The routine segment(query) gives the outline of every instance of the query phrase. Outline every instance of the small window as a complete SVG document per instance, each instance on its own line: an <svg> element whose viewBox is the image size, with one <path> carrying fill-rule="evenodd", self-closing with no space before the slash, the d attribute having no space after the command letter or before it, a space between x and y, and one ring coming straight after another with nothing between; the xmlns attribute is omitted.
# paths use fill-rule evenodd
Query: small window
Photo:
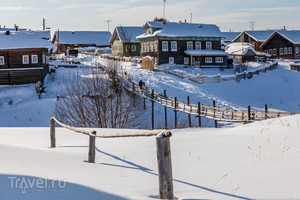
<svg viewBox="0 0 300 200"><path fill-rule="evenodd" d="M206 48L207 50L211 50L212 48L212 42L206 42Z"/></svg>
<svg viewBox="0 0 300 200"><path fill-rule="evenodd" d="M288 51L287 52L287 47L285 47L284 50L284 54L287 55Z"/></svg>
<svg viewBox="0 0 300 200"><path fill-rule="evenodd" d="M129 52L130 50L130 45L126 45L126 51Z"/></svg>
<svg viewBox="0 0 300 200"><path fill-rule="evenodd" d="M25 64L29 64L29 56L27 55L24 55L23 54L22 59L23 62L21 63Z"/></svg>
<svg viewBox="0 0 300 200"><path fill-rule="evenodd" d="M196 42L195 45L195 49L200 50L201 48L201 42Z"/></svg>
<svg viewBox="0 0 300 200"><path fill-rule="evenodd" d="M298 55L299 53L299 47L295 47L295 54Z"/></svg>
<svg viewBox="0 0 300 200"><path fill-rule="evenodd" d="M205 57L205 63L212 63L213 60L212 57Z"/></svg>
<svg viewBox="0 0 300 200"><path fill-rule="evenodd" d="M4 65L5 64L4 57L5 56L0 56L0 65Z"/></svg>
<svg viewBox="0 0 300 200"><path fill-rule="evenodd" d="M184 57L184 64L189 64L189 57Z"/></svg>
<svg viewBox="0 0 300 200"><path fill-rule="evenodd" d="M159 50L158 49L158 44L156 40L155 42L155 51Z"/></svg>
<svg viewBox="0 0 300 200"><path fill-rule="evenodd" d="M223 57L216 57L215 59L216 63L223 63Z"/></svg>
<svg viewBox="0 0 300 200"><path fill-rule="evenodd" d="M273 50L273 55L277 55L277 49L275 47Z"/></svg>
<svg viewBox="0 0 300 200"><path fill-rule="evenodd" d="M174 57L169 57L169 64L174 64Z"/></svg>
<svg viewBox="0 0 300 200"><path fill-rule="evenodd" d="M38 63L38 55L32 55L31 58L31 62L34 64Z"/></svg>
<svg viewBox="0 0 300 200"><path fill-rule="evenodd" d="M292 47L289 47L288 50L288 54L292 54Z"/></svg>
<svg viewBox="0 0 300 200"><path fill-rule="evenodd" d="M189 41L188 43L187 41L187 50L189 50L193 49L193 42Z"/></svg>
<svg viewBox="0 0 300 200"><path fill-rule="evenodd" d="M168 51L168 41L162 41L162 51Z"/></svg>
<svg viewBox="0 0 300 200"><path fill-rule="evenodd" d="M263 51L266 53L268 53L268 50Z"/></svg>
<svg viewBox="0 0 300 200"><path fill-rule="evenodd" d="M177 51L177 41L171 41L171 51Z"/></svg>
<svg viewBox="0 0 300 200"><path fill-rule="evenodd" d="M132 47L131 45L132 51L136 51L136 45L132 45Z"/></svg>
<svg viewBox="0 0 300 200"><path fill-rule="evenodd" d="M120 45L119 48L120 52L122 49L122 47Z"/></svg>
<svg viewBox="0 0 300 200"><path fill-rule="evenodd" d="M283 48L280 48L280 55L283 55Z"/></svg>
<svg viewBox="0 0 300 200"><path fill-rule="evenodd" d="M42 57L44 65L46 62L46 56L44 55Z"/></svg>
<svg viewBox="0 0 300 200"><path fill-rule="evenodd" d="M273 53L272 49L269 49L269 54L272 55L272 51Z"/></svg>
<svg viewBox="0 0 300 200"><path fill-rule="evenodd" d="M151 43L147 42L147 52L151 51L150 50L150 44Z"/></svg>
<svg viewBox="0 0 300 200"><path fill-rule="evenodd" d="M154 44L155 43L151 42L151 49L152 53L154 50Z"/></svg>

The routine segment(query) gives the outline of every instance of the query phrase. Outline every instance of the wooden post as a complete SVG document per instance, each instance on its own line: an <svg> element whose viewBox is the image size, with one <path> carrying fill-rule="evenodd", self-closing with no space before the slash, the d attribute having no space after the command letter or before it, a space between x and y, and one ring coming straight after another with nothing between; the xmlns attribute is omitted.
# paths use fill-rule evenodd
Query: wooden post
<svg viewBox="0 0 300 200"><path fill-rule="evenodd" d="M197 75L197 84L200 84L200 76Z"/></svg>
<svg viewBox="0 0 300 200"><path fill-rule="evenodd" d="M236 74L236 82L238 82L239 81L238 74L237 72Z"/></svg>
<svg viewBox="0 0 300 200"><path fill-rule="evenodd" d="M167 130L168 129L167 120L167 97L166 90L164 90L164 97L166 101L166 105L164 109L165 111L165 129Z"/></svg>
<svg viewBox="0 0 300 200"><path fill-rule="evenodd" d="M191 122L191 116L189 113L188 116L189 127L192 127ZM190 99L188 95L187 98L187 105L190 106Z"/></svg>
<svg viewBox="0 0 300 200"><path fill-rule="evenodd" d="M164 135L160 136L160 135L156 137L157 158L158 167L159 187L159 199L172 199L174 198L173 189L173 183L172 168L171 153L170 138L172 134L169 131L169 135Z"/></svg>
<svg viewBox="0 0 300 200"><path fill-rule="evenodd" d="M265 119L269 118L268 117L268 106L269 105L265 104Z"/></svg>
<svg viewBox="0 0 300 200"><path fill-rule="evenodd" d="M90 163L95 163L95 140L96 140L95 136L90 136L89 139L89 146L88 161ZM95 135L96 135L96 131L94 131L90 134Z"/></svg>
<svg viewBox="0 0 300 200"><path fill-rule="evenodd" d="M175 97L175 101L174 110L175 117L174 115L175 119L174 118L175 121L175 129L177 129L177 97Z"/></svg>
<svg viewBox="0 0 300 200"><path fill-rule="evenodd" d="M50 134L51 148L55 148L56 146L55 130L55 121L52 117L50 120Z"/></svg>
<svg viewBox="0 0 300 200"><path fill-rule="evenodd" d="M198 104L198 119L199 127L202 127L201 120L201 105L199 101Z"/></svg>
<svg viewBox="0 0 300 200"><path fill-rule="evenodd" d="M249 104L248 107L248 121L251 121L251 108Z"/></svg>
<svg viewBox="0 0 300 200"><path fill-rule="evenodd" d="M152 100L151 99L152 103L152 130L154 130L154 91L152 88L151 94L151 98Z"/></svg>
<svg viewBox="0 0 300 200"><path fill-rule="evenodd" d="M215 118L215 114L216 110L215 109L216 105L215 104L215 100L213 100L213 105L214 109L213 107L214 111L213 117ZM217 125L217 120L214 120L215 124L215 128L219 127Z"/></svg>
<svg viewBox="0 0 300 200"><path fill-rule="evenodd" d="M220 83L220 74L218 74L217 77L217 82Z"/></svg>
<svg viewBox="0 0 300 200"><path fill-rule="evenodd" d="M181 73L181 79L183 79L183 73Z"/></svg>
<svg viewBox="0 0 300 200"><path fill-rule="evenodd" d="M244 71L244 81L246 78L246 71Z"/></svg>

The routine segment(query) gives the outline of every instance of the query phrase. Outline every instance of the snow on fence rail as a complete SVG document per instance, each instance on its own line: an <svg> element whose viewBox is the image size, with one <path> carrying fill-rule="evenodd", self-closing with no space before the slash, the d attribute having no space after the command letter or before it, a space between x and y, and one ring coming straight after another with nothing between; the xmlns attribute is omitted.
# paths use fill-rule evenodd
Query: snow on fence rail
<svg viewBox="0 0 300 200"><path fill-rule="evenodd" d="M157 158L158 166L159 188L159 199L174 199L173 190L173 183L172 168L171 155L170 138L173 134L167 130L154 130L139 132L133 132L120 134L120 133L112 135L97 135L97 131L88 131L69 126L59 121L53 116L50 120L50 134L51 148L56 148L55 124L56 123L63 127L78 133L84 134L89 136L89 144L88 163L95 163L95 149L96 137L101 138L129 137L152 136L156 136L156 140Z"/></svg>

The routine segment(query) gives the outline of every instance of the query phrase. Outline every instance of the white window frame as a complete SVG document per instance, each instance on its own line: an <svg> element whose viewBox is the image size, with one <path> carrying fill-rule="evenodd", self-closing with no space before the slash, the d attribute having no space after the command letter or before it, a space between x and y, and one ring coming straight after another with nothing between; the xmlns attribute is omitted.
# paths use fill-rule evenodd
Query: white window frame
<svg viewBox="0 0 300 200"><path fill-rule="evenodd" d="M195 42L195 49L200 50L201 50L201 42Z"/></svg>
<svg viewBox="0 0 300 200"><path fill-rule="evenodd" d="M187 64L188 66L189 62L189 57L184 57L184 64Z"/></svg>
<svg viewBox="0 0 300 200"><path fill-rule="evenodd" d="M279 51L280 55L282 55L284 54L284 52L283 48L280 48L280 53Z"/></svg>
<svg viewBox="0 0 300 200"><path fill-rule="evenodd" d="M287 55L288 53L287 47L284 47L284 55Z"/></svg>
<svg viewBox="0 0 300 200"><path fill-rule="evenodd" d="M275 47L273 50L273 55L277 55L277 49Z"/></svg>
<svg viewBox="0 0 300 200"><path fill-rule="evenodd" d="M154 43L152 41L150 44L151 48L151 52L155 51L154 50Z"/></svg>
<svg viewBox="0 0 300 200"><path fill-rule="evenodd" d="M162 51L168 51L168 41L162 41Z"/></svg>
<svg viewBox="0 0 300 200"><path fill-rule="evenodd" d="M157 57L154 57L154 64L157 65Z"/></svg>
<svg viewBox="0 0 300 200"><path fill-rule="evenodd" d="M212 50L212 42L206 42L206 50Z"/></svg>
<svg viewBox="0 0 300 200"><path fill-rule="evenodd" d="M295 47L295 54L298 55L299 53L299 47Z"/></svg>
<svg viewBox="0 0 300 200"><path fill-rule="evenodd" d="M171 41L171 51L177 51L177 41Z"/></svg>
<svg viewBox="0 0 300 200"><path fill-rule="evenodd" d="M4 56L0 56L0 65L5 65L5 63Z"/></svg>
<svg viewBox="0 0 300 200"><path fill-rule="evenodd" d="M187 41L187 50L192 50L193 48L193 42L191 41Z"/></svg>
<svg viewBox="0 0 300 200"><path fill-rule="evenodd" d="M42 55L42 60L45 65L46 62L46 55Z"/></svg>
<svg viewBox="0 0 300 200"><path fill-rule="evenodd" d="M223 63L224 61L223 62L223 57L216 57L215 60L216 63Z"/></svg>
<svg viewBox="0 0 300 200"><path fill-rule="evenodd" d="M211 57L205 57L205 63L213 63L213 58Z"/></svg>
<svg viewBox="0 0 300 200"><path fill-rule="evenodd" d="M147 52L150 52L150 44L151 43L147 42Z"/></svg>
<svg viewBox="0 0 300 200"><path fill-rule="evenodd" d="M292 47L288 47L288 54L292 54Z"/></svg>
<svg viewBox="0 0 300 200"><path fill-rule="evenodd" d="M22 64L29 64L29 55L23 55L22 58Z"/></svg>
<svg viewBox="0 0 300 200"><path fill-rule="evenodd" d="M169 57L169 64L174 64L175 62L174 57Z"/></svg>
<svg viewBox="0 0 300 200"><path fill-rule="evenodd" d="M158 42L156 40L154 44L155 44L154 50L155 49L156 52L158 49Z"/></svg>

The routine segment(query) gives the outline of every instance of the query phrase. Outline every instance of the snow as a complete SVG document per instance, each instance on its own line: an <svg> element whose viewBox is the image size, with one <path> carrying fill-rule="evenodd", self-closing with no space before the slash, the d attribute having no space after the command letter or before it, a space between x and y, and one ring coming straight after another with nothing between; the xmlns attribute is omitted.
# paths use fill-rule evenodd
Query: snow
<svg viewBox="0 0 300 200"><path fill-rule="evenodd" d="M263 42L268 39L268 37L276 30L256 30L254 31L245 31L243 32L234 39L234 40L239 37L242 33L246 33L247 34L254 39L254 40Z"/></svg>
<svg viewBox="0 0 300 200"><path fill-rule="evenodd" d="M121 26L123 27L116 27L116 32L117 32L119 37L120 37L121 42L129 42L124 40L126 40L124 37L124 33L123 35L122 32L123 30L124 32L127 37L130 37L130 42L133 43L139 43L139 41L135 38L138 36L146 32L145 31L142 27L125 27ZM126 39L128 40L129 38ZM121 35L120 33L121 31ZM110 43L112 43L111 41Z"/></svg>
<svg viewBox="0 0 300 200"><path fill-rule="evenodd" d="M224 37L223 39L222 37L222 41L231 42L239 35L240 35L241 32L222 32L222 33Z"/></svg>
<svg viewBox="0 0 300 200"><path fill-rule="evenodd" d="M223 37L222 33L221 32L217 26L213 24L202 24L186 23L166 22L164 25L163 22L147 22L147 25L151 27L159 28L160 29L151 34L144 34L137 37L137 39L142 38L154 36L179 37L181 36L184 37Z"/></svg>
<svg viewBox="0 0 300 200"><path fill-rule="evenodd" d="M84 44L94 44L97 46L108 46L111 35L111 33L107 31L56 31L55 34L58 39L60 44L79 44L77 45Z"/></svg>
<svg viewBox="0 0 300 200"><path fill-rule="evenodd" d="M225 52L220 50L187 50L183 52L187 55L196 56L228 56L228 53Z"/></svg>
<svg viewBox="0 0 300 200"><path fill-rule="evenodd" d="M232 43L228 45L227 46L225 52L231 55L243 55L248 54L246 53L250 50L254 52L254 53L256 52L253 47L254 46L249 43L235 42L236 43Z"/></svg>
<svg viewBox="0 0 300 200"><path fill-rule="evenodd" d="M48 48L49 52L52 50L54 53L56 51L57 47L50 42L42 38L47 36L49 32L47 31L10 31L10 35L6 35L6 32L0 32L0 50L11 49L15 49L42 48Z"/></svg>
<svg viewBox="0 0 300 200"><path fill-rule="evenodd" d="M278 33L282 36L286 38L294 44L300 44L300 30L293 30L289 31L285 30L278 30L277 33Z"/></svg>

